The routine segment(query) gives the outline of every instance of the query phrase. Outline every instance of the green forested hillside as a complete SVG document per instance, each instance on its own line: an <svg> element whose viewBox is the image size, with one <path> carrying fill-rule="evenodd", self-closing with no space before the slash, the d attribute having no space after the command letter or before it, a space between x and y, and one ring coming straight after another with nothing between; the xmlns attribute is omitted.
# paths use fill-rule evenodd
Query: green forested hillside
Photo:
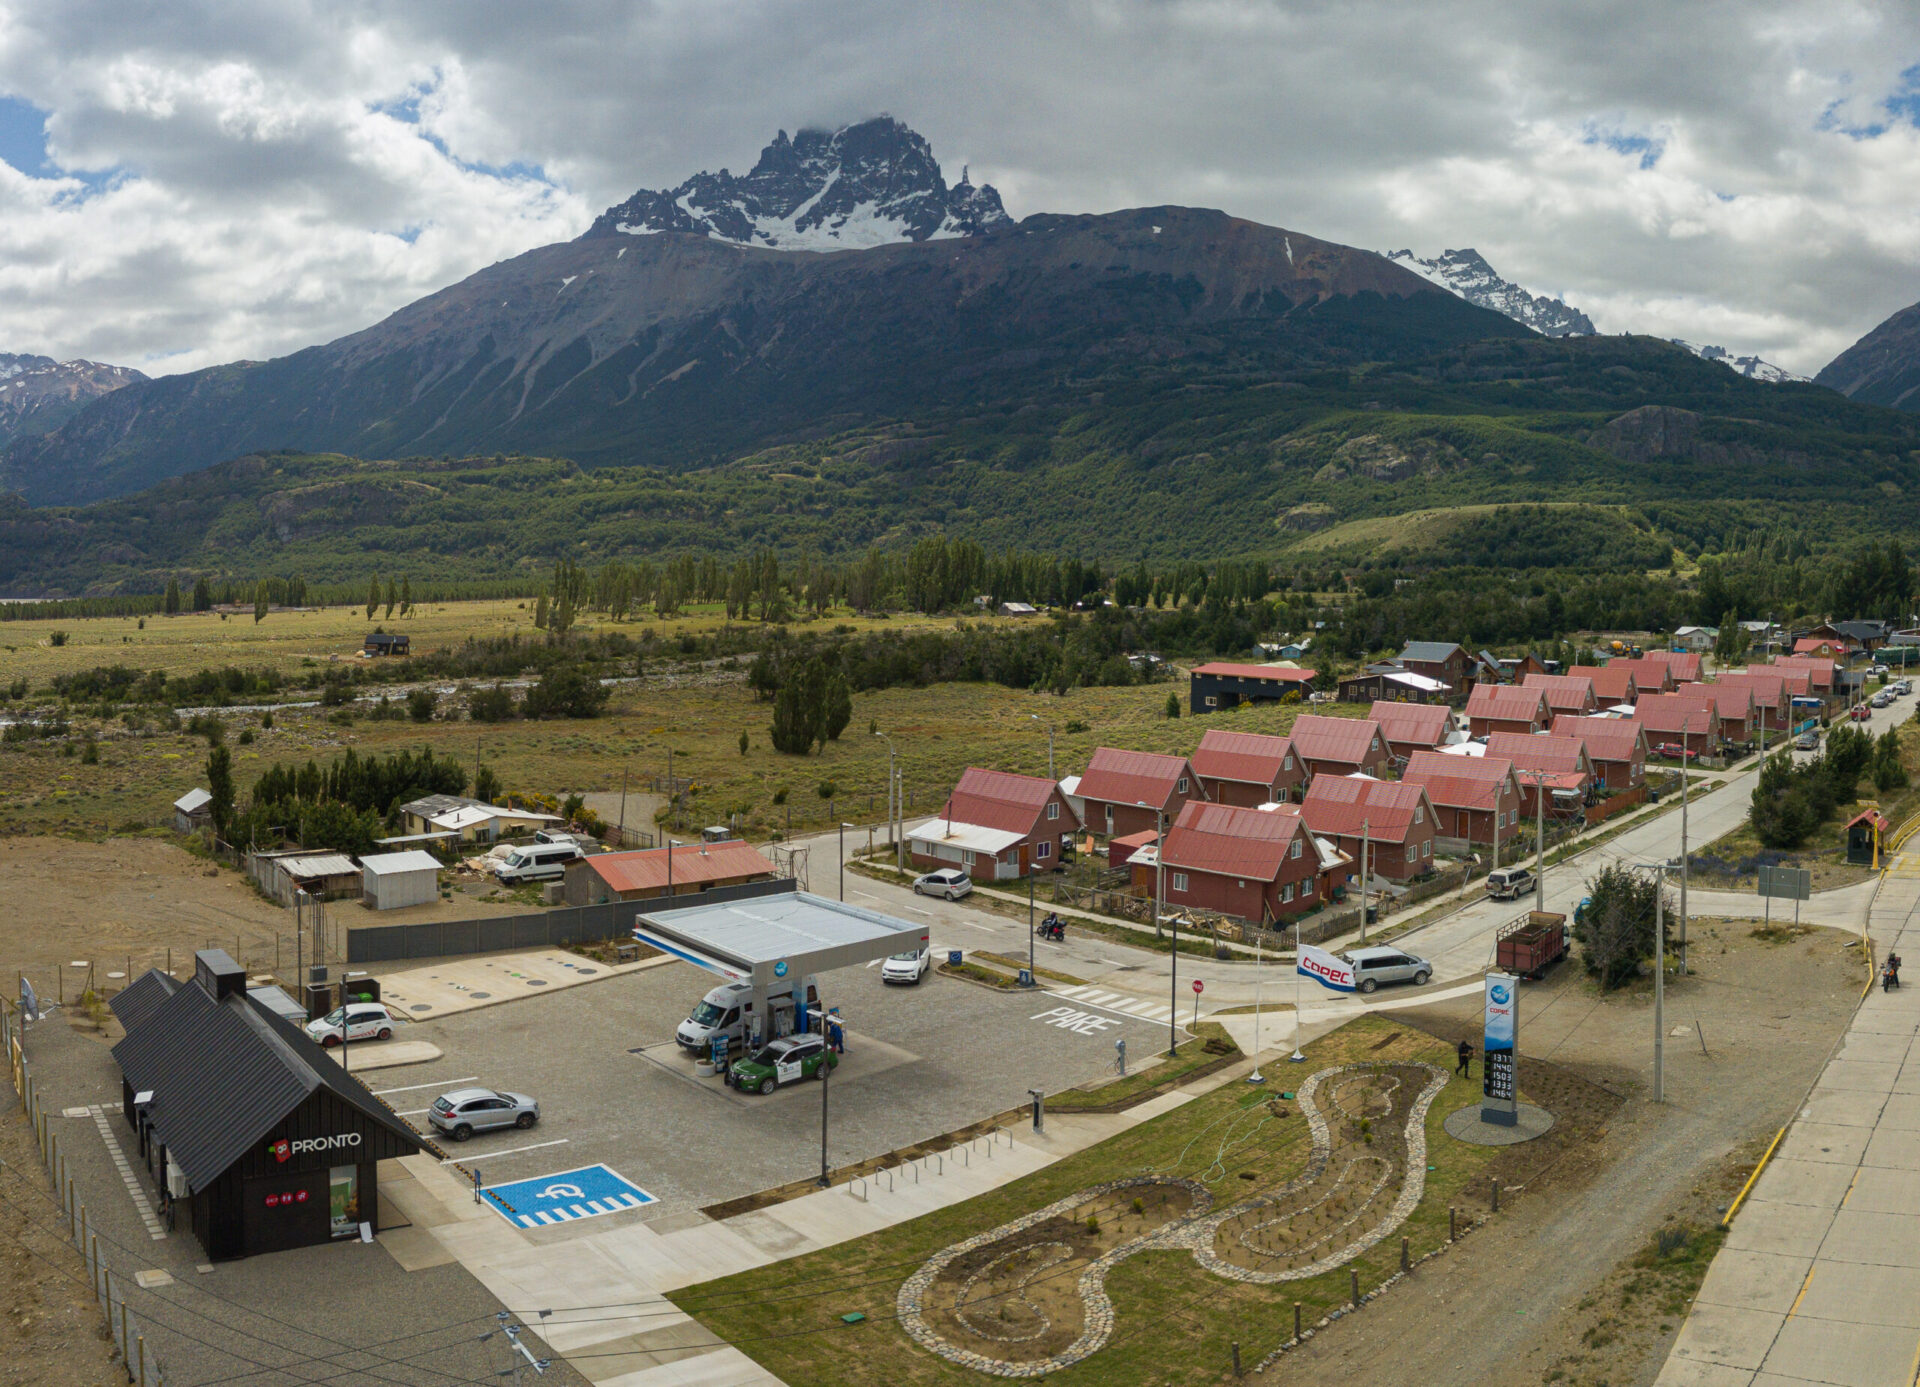
<svg viewBox="0 0 1920 1387"><path fill-rule="evenodd" d="M17 499L0 504L0 591L24 594L155 590L176 572L301 573L311 582L358 580L370 570L471 579L547 568L558 557L586 563L693 551L724 555L762 548L832 559L938 532L998 549L1044 549L1105 562L1288 556L1312 564L1655 569L1723 547L1737 534L1788 529L1815 551L1914 532L1920 418L1852 403L1818 386L1767 386L1649 339L1590 338L1483 342L1417 360L1278 383L1221 373L1053 390L1021 402L932 409L683 471L579 467L565 460L501 456L360 461L335 455L253 454L91 507L31 509Z"/></svg>

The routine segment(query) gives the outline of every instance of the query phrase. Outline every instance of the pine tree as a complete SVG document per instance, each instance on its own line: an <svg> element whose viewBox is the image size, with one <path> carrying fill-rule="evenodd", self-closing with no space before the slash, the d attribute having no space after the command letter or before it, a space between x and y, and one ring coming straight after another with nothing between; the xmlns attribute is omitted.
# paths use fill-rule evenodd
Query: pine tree
<svg viewBox="0 0 1920 1387"><path fill-rule="evenodd" d="M371 580L368 594L365 605L365 614L367 619L371 619L379 605L381 592L379 579L376 574Z"/></svg>
<svg viewBox="0 0 1920 1387"><path fill-rule="evenodd" d="M193 592L193 610L197 612L210 610L213 604L211 591L209 582L204 576L196 580Z"/></svg>
<svg viewBox="0 0 1920 1387"><path fill-rule="evenodd" d="M270 593L266 580L262 579L257 582L254 595L254 612L253 617L255 624L261 622L267 614L270 606Z"/></svg>
<svg viewBox="0 0 1920 1387"><path fill-rule="evenodd" d="M403 578L401 587L400 598L402 615L408 614L413 604L411 596L410 578Z"/></svg>
<svg viewBox="0 0 1920 1387"><path fill-rule="evenodd" d="M217 833L224 838L226 827L232 818L235 804L235 790L229 749L223 745L212 748L206 768L210 798L209 811Z"/></svg>
<svg viewBox="0 0 1920 1387"><path fill-rule="evenodd" d="M826 679L823 694L822 729L824 740L837 740L851 720L852 707L849 683L844 674L837 670Z"/></svg>
<svg viewBox="0 0 1920 1387"><path fill-rule="evenodd" d="M170 578L167 585L164 602L164 610L167 615L177 614L181 609L182 596L178 578Z"/></svg>
<svg viewBox="0 0 1920 1387"><path fill-rule="evenodd" d="M399 601L399 591L397 583L389 577L387 584L385 602L385 617L390 620Z"/></svg>
<svg viewBox="0 0 1920 1387"><path fill-rule="evenodd" d="M544 591L537 596L533 620L535 627L543 629L548 625L549 611L548 596Z"/></svg>

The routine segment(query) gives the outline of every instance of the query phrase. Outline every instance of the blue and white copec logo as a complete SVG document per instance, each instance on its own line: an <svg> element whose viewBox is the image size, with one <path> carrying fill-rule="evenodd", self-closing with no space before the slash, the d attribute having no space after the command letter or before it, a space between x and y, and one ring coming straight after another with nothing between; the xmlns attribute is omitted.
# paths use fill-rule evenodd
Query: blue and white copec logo
<svg viewBox="0 0 1920 1387"><path fill-rule="evenodd" d="M777 961L774 967L774 973L776 977L783 978L787 975L789 967L788 963L785 960Z"/></svg>
<svg viewBox="0 0 1920 1387"><path fill-rule="evenodd" d="M1504 1005L1510 1000L1511 993L1505 985L1495 983L1490 990L1490 997L1495 1004Z"/></svg>

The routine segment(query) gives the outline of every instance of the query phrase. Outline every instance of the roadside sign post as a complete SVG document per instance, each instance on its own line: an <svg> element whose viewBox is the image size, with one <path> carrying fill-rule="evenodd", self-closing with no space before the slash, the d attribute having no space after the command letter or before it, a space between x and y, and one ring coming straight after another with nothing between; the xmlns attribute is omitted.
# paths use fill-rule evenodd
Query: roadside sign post
<svg viewBox="0 0 1920 1387"><path fill-rule="evenodd" d="M1758 892L1767 902L1764 912L1770 924L1770 903L1773 898L1793 899L1794 903L1794 924L1799 925L1799 903L1810 898L1811 869L1761 865L1758 869Z"/></svg>
<svg viewBox="0 0 1920 1387"><path fill-rule="evenodd" d="M1485 979L1483 1037L1483 1095L1480 1115L1484 1123L1512 1127L1518 1123L1516 1068L1518 991L1516 977L1500 973L1488 973Z"/></svg>
<svg viewBox="0 0 1920 1387"><path fill-rule="evenodd" d="M1191 1028L1197 1036L1197 1014L1200 997L1204 986L1202 980L1195 978L1191 984L1194 995L1193 1008L1193 1019Z"/></svg>

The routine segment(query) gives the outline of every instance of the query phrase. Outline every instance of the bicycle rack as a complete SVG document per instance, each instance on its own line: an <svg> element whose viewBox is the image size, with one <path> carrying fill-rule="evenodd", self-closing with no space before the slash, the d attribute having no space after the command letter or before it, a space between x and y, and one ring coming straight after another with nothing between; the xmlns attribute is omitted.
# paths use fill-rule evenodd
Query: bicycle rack
<svg viewBox="0 0 1920 1387"><path fill-rule="evenodd" d="M927 1159L933 1160L939 1162L938 1168L933 1173L944 1175L944 1155L939 1152L929 1153Z"/></svg>
<svg viewBox="0 0 1920 1387"><path fill-rule="evenodd" d="M954 1153L960 1157L964 1166L970 1168L970 1161L971 1143L970 1145L953 1148Z"/></svg>
<svg viewBox="0 0 1920 1387"><path fill-rule="evenodd" d="M865 1177L855 1177L847 1183L846 1187L850 1196L859 1199L863 1202L868 1202L867 1183ZM860 1186L860 1192L856 1193L854 1189L855 1184Z"/></svg>
<svg viewBox="0 0 1920 1387"><path fill-rule="evenodd" d="M919 1164L916 1162L909 1162L906 1167L913 1172L915 1184L919 1184Z"/></svg>

